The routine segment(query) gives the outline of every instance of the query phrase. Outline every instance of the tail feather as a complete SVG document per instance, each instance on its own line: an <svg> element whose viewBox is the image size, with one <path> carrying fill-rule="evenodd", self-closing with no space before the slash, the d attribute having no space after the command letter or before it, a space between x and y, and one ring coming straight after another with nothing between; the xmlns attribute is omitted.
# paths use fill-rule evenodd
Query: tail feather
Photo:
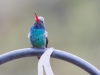
<svg viewBox="0 0 100 75"><path fill-rule="evenodd" d="M48 45L48 38L46 36L46 44L45 46L47 49Z"/></svg>
<svg viewBox="0 0 100 75"><path fill-rule="evenodd" d="M37 55L38 61L40 59L39 55L38 57Z"/></svg>

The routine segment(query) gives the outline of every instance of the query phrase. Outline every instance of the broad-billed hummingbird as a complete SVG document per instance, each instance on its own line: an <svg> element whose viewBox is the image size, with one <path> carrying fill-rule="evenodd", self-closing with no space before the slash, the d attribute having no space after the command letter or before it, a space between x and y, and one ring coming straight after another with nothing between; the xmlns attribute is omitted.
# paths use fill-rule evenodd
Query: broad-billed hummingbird
<svg viewBox="0 0 100 75"><path fill-rule="evenodd" d="M45 27L45 22L43 17L41 16L37 16L36 12L35 15L35 22L30 28L30 30L28 34L28 37L33 48L47 48L48 44L48 37L47 39L48 35L48 34ZM40 58L39 56L38 59Z"/></svg>

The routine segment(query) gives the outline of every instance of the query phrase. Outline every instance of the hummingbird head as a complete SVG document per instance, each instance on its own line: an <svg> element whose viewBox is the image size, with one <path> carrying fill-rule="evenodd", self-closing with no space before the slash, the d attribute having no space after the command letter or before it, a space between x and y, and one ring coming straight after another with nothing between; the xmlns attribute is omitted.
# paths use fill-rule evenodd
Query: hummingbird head
<svg viewBox="0 0 100 75"><path fill-rule="evenodd" d="M33 26L38 29L40 29L44 28L45 30L44 18L41 16L37 16L36 12L35 15L35 22Z"/></svg>
<svg viewBox="0 0 100 75"><path fill-rule="evenodd" d="M45 23L44 20L45 19L41 16L37 16L36 12L35 14L35 21L37 22L41 22Z"/></svg>

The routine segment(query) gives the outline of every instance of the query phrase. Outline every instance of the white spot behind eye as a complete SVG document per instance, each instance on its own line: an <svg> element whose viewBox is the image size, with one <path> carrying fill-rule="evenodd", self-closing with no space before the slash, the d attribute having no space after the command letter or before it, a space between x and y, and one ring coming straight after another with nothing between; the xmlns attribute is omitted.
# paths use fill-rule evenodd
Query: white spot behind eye
<svg viewBox="0 0 100 75"><path fill-rule="evenodd" d="M41 16L37 17L42 21L44 21L44 18Z"/></svg>

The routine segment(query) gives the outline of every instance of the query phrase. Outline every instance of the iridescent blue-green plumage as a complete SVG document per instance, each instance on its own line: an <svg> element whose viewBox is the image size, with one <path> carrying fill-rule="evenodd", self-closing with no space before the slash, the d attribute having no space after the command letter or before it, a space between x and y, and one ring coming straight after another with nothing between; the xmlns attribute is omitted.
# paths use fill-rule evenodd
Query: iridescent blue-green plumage
<svg viewBox="0 0 100 75"><path fill-rule="evenodd" d="M41 21L39 22L35 22L34 25L31 26L30 31L30 37L29 38L32 46L37 48L41 48L46 46L47 41L47 37L45 35L46 30L45 29L44 23Z"/></svg>

